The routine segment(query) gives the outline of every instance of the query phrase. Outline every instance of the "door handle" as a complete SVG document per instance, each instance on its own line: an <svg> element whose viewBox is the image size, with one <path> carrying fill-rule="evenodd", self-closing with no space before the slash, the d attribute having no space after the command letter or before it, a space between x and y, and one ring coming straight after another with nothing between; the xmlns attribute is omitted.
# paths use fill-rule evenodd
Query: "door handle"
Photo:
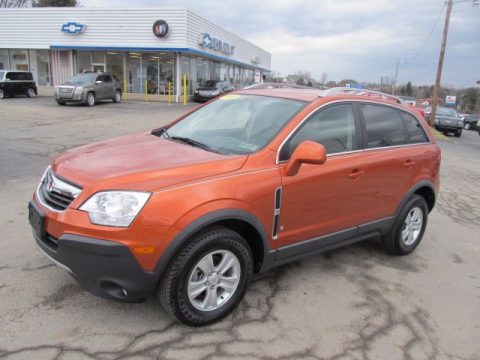
<svg viewBox="0 0 480 360"><path fill-rule="evenodd" d="M409 158L408 160L406 160L403 164L405 167L410 168L414 166L415 164L415 162L410 160Z"/></svg>
<svg viewBox="0 0 480 360"><path fill-rule="evenodd" d="M348 177L351 179L355 180L357 179L365 173L365 171L360 171L359 169L354 169L350 174L349 172Z"/></svg>

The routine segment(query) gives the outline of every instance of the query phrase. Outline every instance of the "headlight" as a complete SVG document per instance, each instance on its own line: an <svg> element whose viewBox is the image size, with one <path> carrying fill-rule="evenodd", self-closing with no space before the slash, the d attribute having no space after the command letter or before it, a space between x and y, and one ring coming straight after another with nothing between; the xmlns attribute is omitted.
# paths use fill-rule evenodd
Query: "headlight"
<svg viewBox="0 0 480 360"><path fill-rule="evenodd" d="M97 193L90 197L79 209L88 212L90 220L93 224L121 227L128 227L143 207L149 198L151 194L147 192L121 191L107 191Z"/></svg>
<svg viewBox="0 0 480 360"><path fill-rule="evenodd" d="M83 92L83 88L81 87L76 87L74 93L76 95L78 95L82 93Z"/></svg>
<svg viewBox="0 0 480 360"><path fill-rule="evenodd" d="M212 95L216 96L217 95L219 94L219 90L214 90L216 91L212 91L211 94Z"/></svg>
<svg viewBox="0 0 480 360"><path fill-rule="evenodd" d="M56 85L54 88L54 93L57 94L59 93L59 89Z"/></svg>

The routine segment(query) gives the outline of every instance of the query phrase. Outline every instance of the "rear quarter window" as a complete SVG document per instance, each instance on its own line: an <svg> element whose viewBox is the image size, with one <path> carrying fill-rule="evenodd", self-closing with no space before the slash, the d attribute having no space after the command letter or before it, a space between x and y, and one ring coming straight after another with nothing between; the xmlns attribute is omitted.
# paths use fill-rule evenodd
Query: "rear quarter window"
<svg viewBox="0 0 480 360"><path fill-rule="evenodd" d="M413 116L407 113L401 112L401 115L405 123L406 128L410 142L411 143L419 143L430 142L422 126L418 120Z"/></svg>
<svg viewBox="0 0 480 360"><path fill-rule="evenodd" d="M407 142L402 118L398 110L382 105L378 105L362 104L361 107L365 123L367 141L366 148L388 147L406 144Z"/></svg>

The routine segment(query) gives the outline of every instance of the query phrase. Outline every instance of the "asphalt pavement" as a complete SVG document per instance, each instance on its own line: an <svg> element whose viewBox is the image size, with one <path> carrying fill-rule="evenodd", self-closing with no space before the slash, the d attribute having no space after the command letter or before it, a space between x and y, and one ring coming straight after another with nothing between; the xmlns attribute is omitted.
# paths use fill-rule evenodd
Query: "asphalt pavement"
<svg viewBox="0 0 480 360"><path fill-rule="evenodd" d="M45 168L56 154L80 145L132 132L159 127L196 105L131 102L116 104L104 103L91 108L80 106L60 107L49 97L0 99L0 359L321 359L445 359L472 360L480 358L480 160L480 137L477 132L465 131L461 138L449 137L449 142L442 142L441 192L421 244L411 256L397 257L389 255L373 240L302 260L256 276L243 302L236 311L221 322L204 328L189 328L168 317L153 298L141 304L120 304L96 297L83 290L66 272L55 266L36 249L27 218L27 204Z"/></svg>

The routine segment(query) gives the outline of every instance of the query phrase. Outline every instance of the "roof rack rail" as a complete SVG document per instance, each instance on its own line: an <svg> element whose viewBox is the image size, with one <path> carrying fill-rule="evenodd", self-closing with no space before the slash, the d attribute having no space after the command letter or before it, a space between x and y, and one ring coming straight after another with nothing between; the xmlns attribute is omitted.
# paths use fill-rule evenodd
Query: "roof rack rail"
<svg viewBox="0 0 480 360"><path fill-rule="evenodd" d="M380 92L372 90L364 89L359 89L343 87L334 87L321 91L318 96L323 97L343 94L361 96L369 97L379 99L390 101L402 104L403 100L393 95Z"/></svg>

